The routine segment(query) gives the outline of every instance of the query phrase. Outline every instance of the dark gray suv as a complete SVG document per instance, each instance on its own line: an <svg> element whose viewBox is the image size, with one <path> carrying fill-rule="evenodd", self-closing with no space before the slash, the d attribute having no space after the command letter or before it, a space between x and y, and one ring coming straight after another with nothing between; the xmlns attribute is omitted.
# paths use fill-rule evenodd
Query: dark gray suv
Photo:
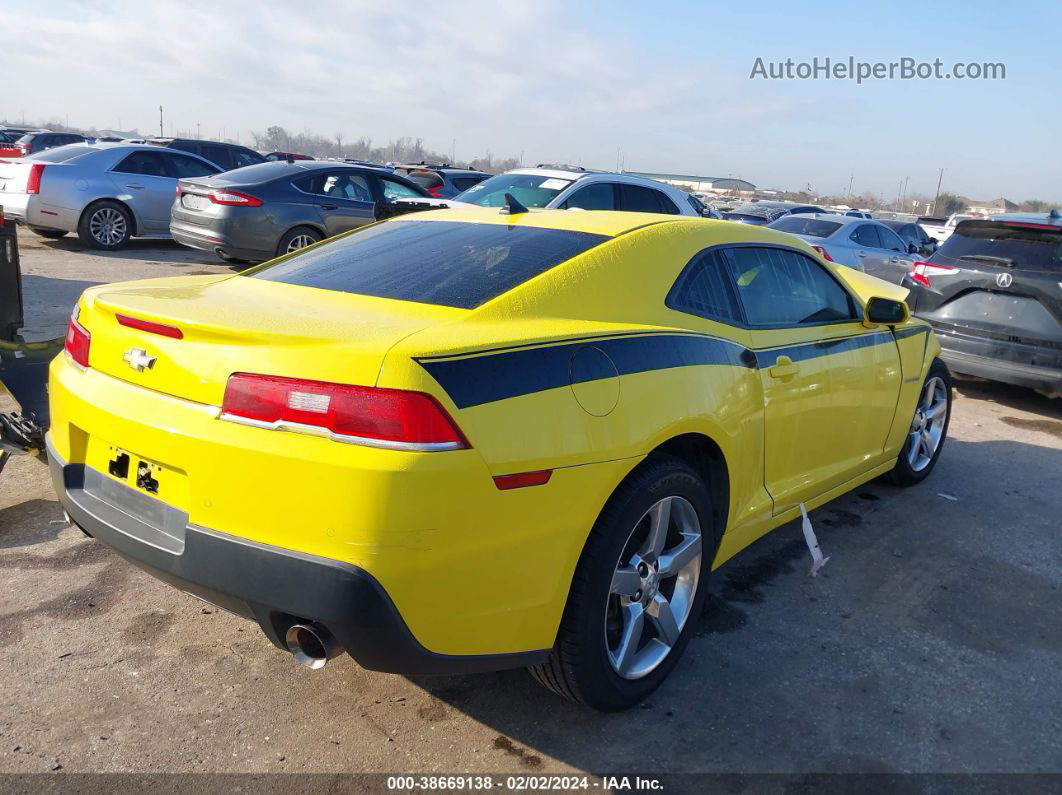
<svg viewBox="0 0 1062 795"><path fill-rule="evenodd" d="M370 222L429 206L418 206L414 200L433 198L423 188L398 175L381 169L326 161L276 161L246 167L209 177L180 180L171 213L170 233L177 242L190 247L212 251L225 261L264 261Z"/></svg>

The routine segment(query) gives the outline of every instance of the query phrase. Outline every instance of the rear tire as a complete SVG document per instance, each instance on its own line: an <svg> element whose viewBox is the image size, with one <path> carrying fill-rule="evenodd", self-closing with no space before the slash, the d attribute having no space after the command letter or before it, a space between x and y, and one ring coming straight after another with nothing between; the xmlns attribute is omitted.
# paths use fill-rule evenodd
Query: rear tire
<svg viewBox="0 0 1062 795"><path fill-rule="evenodd" d="M607 503L590 534L576 570L555 646L546 662L529 669L537 681L559 695L603 712L620 711L637 705L658 688L677 663L689 641L703 607L711 565L718 543L708 489L699 475L681 460L659 454L648 459L623 482Z"/></svg>
<svg viewBox="0 0 1062 795"><path fill-rule="evenodd" d="M78 236L83 244L97 249L109 251L123 249L133 235L133 219L128 209L120 203L112 200L102 200L90 204L82 214L78 226Z"/></svg>
<svg viewBox="0 0 1062 795"><path fill-rule="evenodd" d="M310 227L302 226L298 226L288 231L281 239L277 247L276 256L282 256L320 241L324 238L318 231Z"/></svg>
<svg viewBox="0 0 1062 795"><path fill-rule="evenodd" d="M60 239L66 235L68 231L62 230L44 229L30 226L29 228L34 234L47 239Z"/></svg>
<svg viewBox="0 0 1062 795"><path fill-rule="evenodd" d="M950 420L952 401L952 377L946 365L939 357L931 365L921 388L913 419L904 445L894 467L887 476L890 481L899 486L910 486L919 483L927 477L936 465L945 443Z"/></svg>

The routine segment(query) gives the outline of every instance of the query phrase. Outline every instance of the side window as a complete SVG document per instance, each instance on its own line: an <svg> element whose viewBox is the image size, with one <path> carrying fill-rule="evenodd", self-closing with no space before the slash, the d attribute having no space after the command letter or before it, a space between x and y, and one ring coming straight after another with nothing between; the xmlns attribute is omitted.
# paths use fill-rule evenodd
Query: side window
<svg viewBox="0 0 1062 795"><path fill-rule="evenodd" d="M325 174L323 181L318 183L317 191L322 195L333 198L353 201L372 202L371 192L367 178L360 173L344 171Z"/></svg>
<svg viewBox="0 0 1062 795"><path fill-rule="evenodd" d="M743 323L735 292L723 256L717 251L706 251L696 256L687 266L679 277L667 298L666 305L673 309L706 318L731 323Z"/></svg>
<svg viewBox="0 0 1062 795"><path fill-rule="evenodd" d="M783 249L751 246L727 249L724 255L748 322L752 326L775 326L812 325L854 319L855 315L853 304L848 294L824 268L803 254Z"/></svg>
<svg viewBox="0 0 1062 795"><path fill-rule="evenodd" d="M119 173L138 174L147 176L170 177L162 152L142 151L132 151L111 170Z"/></svg>
<svg viewBox="0 0 1062 795"><path fill-rule="evenodd" d="M422 195L406 185L390 178L379 176L382 192L385 200L389 202L401 199L414 199L423 198Z"/></svg>
<svg viewBox="0 0 1062 795"><path fill-rule="evenodd" d="M622 210L633 212L644 212L659 213L664 212L659 201L659 192L639 185L625 184L619 184Z"/></svg>
<svg viewBox="0 0 1062 795"><path fill-rule="evenodd" d="M477 184L487 177L474 176L470 177L456 177L451 179L456 189L460 191L464 191Z"/></svg>
<svg viewBox="0 0 1062 795"><path fill-rule="evenodd" d="M263 159L256 153L249 150L238 149L234 151L236 164L236 168L257 164L263 162Z"/></svg>
<svg viewBox="0 0 1062 795"><path fill-rule="evenodd" d="M575 208L587 210L612 210L616 209L613 183L606 183L601 182L588 185L578 190L561 205L565 209Z"/></svg>
<svg viewBox="0 0 1062 795"><path fill-rule="evenodd" d="M878 234L878 230L876 226L869 224L860 224L851 234L850 239L858 245L874 248L883 248L882 244Z"/></svg>
<svg viewBox="0 0 1062 795"><path fill-rule="evenodd" d="M657 196L661 209L660 211L665 214L681 214L678 208L674 203L667 195L661 192L657 192Z"/></svg>
<svg viewBox="0 0 1062 795"><path fill-rule="evenodd" d="M903 253L907 253L907 245L890 229L886 227L878 227L877 230L880 236L884 248L894 251Z"/></svg>
<svg viewBox="0 0 1062 795"><path fill-rule="evenodd" d="M225 170L229 170L235 168L236 164L230 150L226 147L208 145L204 145L201 152L196 152Z"/></svg>
<svg viewBox="0 0 1062 795"><path fill-rule="evenodd" d="M171 152L164 155L168 161L175 177L180 178L191 178L212 175L218 173L218 168L199 159Z"/></svg>

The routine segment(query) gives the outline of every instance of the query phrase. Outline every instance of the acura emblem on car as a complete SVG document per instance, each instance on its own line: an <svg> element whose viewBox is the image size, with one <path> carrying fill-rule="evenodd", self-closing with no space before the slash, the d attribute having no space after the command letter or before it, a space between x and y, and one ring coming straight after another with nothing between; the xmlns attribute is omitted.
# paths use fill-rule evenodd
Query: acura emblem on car
<svg viewBox="0 0 1062 795"><path fill-rule="evenodd" d="M1012 285L1013 279L1012 275L1009 273L999 273L996 278L996 282L999 287L1006 288Z"/></svg>
<svg viewBox="0 0 1062 795"><path fill-rule="evenodd" d="M141 373L146 369L151 369L156 361L156 357L148 355L146 351L142 349L136 349L135 348L126 352L123 359L133 369Z"/></svg>

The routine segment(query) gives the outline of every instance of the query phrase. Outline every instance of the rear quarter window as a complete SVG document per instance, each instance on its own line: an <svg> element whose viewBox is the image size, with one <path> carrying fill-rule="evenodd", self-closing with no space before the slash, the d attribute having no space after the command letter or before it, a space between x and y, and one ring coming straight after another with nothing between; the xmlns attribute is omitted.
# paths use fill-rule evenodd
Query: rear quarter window
<svg viewBox="0 0 1062 795"><path fill-rule="evenodd" d="M572 231L490 224L431 221L394 221L371 226L313 249L292 256L248 274L252 278L335 291L458 308L471 309L608 240L608 236Z"/></svg>

